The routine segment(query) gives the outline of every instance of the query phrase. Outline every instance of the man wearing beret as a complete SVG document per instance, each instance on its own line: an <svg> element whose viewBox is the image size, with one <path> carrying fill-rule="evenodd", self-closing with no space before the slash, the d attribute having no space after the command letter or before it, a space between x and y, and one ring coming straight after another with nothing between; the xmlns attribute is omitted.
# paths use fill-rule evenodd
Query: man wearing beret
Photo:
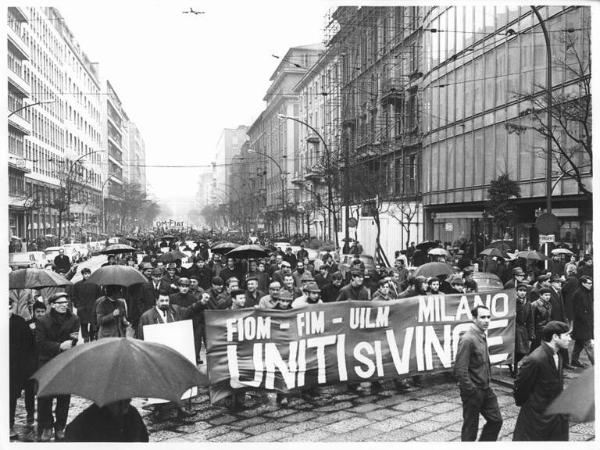
<svg viewBox="0 0 600 450"><path fill-rule="evenodd" d="M178 293L169 295L171 305L177 305L181 307L188 308L192 307L196 303L201 300L202 297L195 296L190 292L191 280L185 277L181 277L178 281ZM200 361L201 339L203 332L203 326L204 322L203 317L204 304L200 303L191 315L193 326L195 351L197 363ZM204 303L208 303L206 299Z"/></svg>
<svg viewBox="0 0 600 450"><path fill-rule="evenodd" d="M168 290L170 294L179 292L177 286L179 277L176 273L177 267L175 263L168 263L167 270L165 276L163 274L161 290Z"/></svg>
<svg viewBox="0 0 600 450"><path fill-rule="evenodd" d="M251 275L246 278L246 307L254 307L258 306L260 299L266 294L258 289L259 282L258 277Z"/></svg>
<svg viewBox="0 0 600 450"><path fill-rule="evenodd" d="M570 340L569 327L566 323L558 321L550 321L542 328L541 335L542 341L539 347L524 359L514 384L514 396L517 406L521 407L514 430L513 441L567 441L569 436L568 416L560 414L549 415L544 412L552 402L563 390L562 358L559 350L568 348Z"/></svg>
<svg viewBox="0 0 600 450"><path fill-rule="evenodd" d="M543 287L538 291L539 295L539 298L531 303L533 321L534 333L531 344L530 352L536 349L541 343L542 331L543 327L549 322L551 321L552 305L550 301L551 297L551 289L547 287Z"/></svg>
<svg viewBox="0 0 600 450"><path fill-rule="evenodd" d="M67 292L57 292L48 299L51 308L49 312L39 320L36 329L36 342L38 350L38 369L59 354L70 349L76 344L80 327L79 318L68 309L69 302ZM38 432L42 432L40 440L45 442L50 441L52 434L52 428L54 428L56 441L64 439L64 431L66 424L70 402L70 395L57 395L59 396L38 397ZM52 403L56 398L55 420L52 413Z"/></svg>

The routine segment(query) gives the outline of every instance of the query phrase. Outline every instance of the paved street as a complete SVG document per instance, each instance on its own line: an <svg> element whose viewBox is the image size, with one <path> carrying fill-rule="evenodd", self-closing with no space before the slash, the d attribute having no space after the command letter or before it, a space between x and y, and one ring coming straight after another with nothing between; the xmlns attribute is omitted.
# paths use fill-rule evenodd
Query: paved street
<svg viewBox="0 0 600 450"><path fill-rule="evenodd" d="M135 398L134 404L140 410L149 429L151 442L194 442L198 441L231 442L315 441L319 442L348 441L459 441L462 421L462 409L457 387L442 375L426 378L425 387L400 394L393 390L393 382L386 382L382 391L373 395L366 389L358 394L347 393L342 386L322 388L322 395L310 402L298 397L291 398L287 407L279 407L275 401L275 394L253 393L247 396L246 409L236 413L230 412L222 406L210 406L206 389L192 401L191 407L198 413L193 417L185 420L173 418L157 423L151 409L142 409L143 401ZM504 420L500 440L510 441L519 409L515 406L510 387L496 384L495 388ZM570 425L570 440L575 441L595 440L593 423ZM20 398L17 411L16 428L22 435L21 440L32 441L35 429L25 427L25 413L23 403ZM69 422L90 403L80 398L73 398L69 416Z"/></svg>

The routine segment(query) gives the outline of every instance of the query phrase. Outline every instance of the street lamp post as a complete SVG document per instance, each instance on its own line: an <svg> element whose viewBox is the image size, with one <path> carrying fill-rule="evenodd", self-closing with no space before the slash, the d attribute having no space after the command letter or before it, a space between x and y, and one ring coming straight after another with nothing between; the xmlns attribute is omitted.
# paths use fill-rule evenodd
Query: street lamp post
<svg viewBox="0 0 600 450"><path fill-rule="evenodd" d="M285 183L285 175L283 170L281 166L274 158L267 154L250 148L248 150L249 153L254 153L265 156L269 159L275 164L278 169L280 173L281 183L282 199L282 214L283 212L286 206ZM282 215L282 228L285 235L285 221Z"/></svg>
<svg viewBox="0 0 600 450"><path fill-rule="evenodd" d="M277 114L280 119L288 119L304 125L316 134L316 135L323 144L327 159L327 179L328 201L328 205L330 213L332 212L333 208L332 182L331 177L331 157L328 145L322 135L312 126L306 122L298 118L281 114ZM334 211L333 215L335 243L336 247L339 247L337 230L337 218ZM348 217L346 217L346 237L348 237L348 227L347 223Z"/></svg>
<svg viewBox="0 0 600 450"><path fill-rule="evenodd" d="M43 104L47 104L56 102L56 99L52 99L50 100L46 100L40 101L25 105L16 109L8 114L9 119L12 115L13 115L22 110L38 105Z"/></svg>
<svg viewBox="0 0 600 450"><path fill-rule="evenodd" d="M552 60L551 47L549 35L544 21L536 6L530 6L538 20L542 30L546 47L546 57L547 61L546 74L547 131L546 142L547 149L546 162L546 202L547 214L552 214L552 134L552 108L553 104L552 93Z"/></svg>

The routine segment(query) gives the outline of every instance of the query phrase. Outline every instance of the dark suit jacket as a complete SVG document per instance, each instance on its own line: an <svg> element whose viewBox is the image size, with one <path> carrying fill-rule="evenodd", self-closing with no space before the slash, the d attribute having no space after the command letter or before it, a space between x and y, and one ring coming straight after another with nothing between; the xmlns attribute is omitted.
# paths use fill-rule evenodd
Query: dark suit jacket
<svg viewBox="0 0 600 450"><path fill-rule="evenodd" d="M70 334L79 331L80 326L80 322L78 317L69 311L62 315L51 309L48 313L41 318L37 324L36 331L36 342L38 350L38 355L39 367L43 366L45 363L60 353L60 344L65 341L71 339Z"/></svg>
<svg viewBox="0 0 600 450"><path fill-rule="evenodd" d="M137 335L138 339L144 339L143 332L143 325L158 324L163 323L159 314L155 307L153 307L141 315L138 326ZM176 305L171 305L167 313L167 323L190 319L193 312L194 308L186 308Z"/></svg>
<svg viewBox="0 0 600 450"><path fill-rule="evenodd" d="M563 390L562 361L559 351L558 356L558 369L553 358L553 350L543 341L542 344L529 355L523 359L523 363L518 372L514 385L514 396L517 406L522 406L515 426L513 441L568 440L568 420L562 415L545 415L544 411Z"/></svg>

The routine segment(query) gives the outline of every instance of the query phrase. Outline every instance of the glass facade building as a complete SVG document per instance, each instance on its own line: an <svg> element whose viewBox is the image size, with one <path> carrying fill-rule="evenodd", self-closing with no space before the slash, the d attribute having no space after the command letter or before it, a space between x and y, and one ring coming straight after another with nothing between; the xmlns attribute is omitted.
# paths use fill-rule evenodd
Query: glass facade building
<svg viewBox="0 0 600 450"><path fill-rule="evenodd" d="M495 238L513 238L518 248L537 247L538 234L533 225L546 204L546 139L537 129L531 110L534 100L545 93L547 68L546 46L539 22L529 6L428 7L423 18L424 75L421 87L423 104L422 179L423 204L426 212L425 237L453 244L464 239L486 243ZM586 95L582 86L589 82L589 60L590 8L582 6L561 7L551 6L538 8L549 32L552 55L553 96L576 100ZM582 249L591 244L592 202L581 193L575 180L563 174L555 159L552 168L552 190L553 212L561 221L559 241L566 241ZM491 219L485 221L482 214L491 181L505 173L520 184L521 198L513 200L519 223L510 229L496 230ZM578 144L567 135L582 136L584 124L570 122L564 132L554 132L563 146L576 148ZM573 156L583 176L582 181L591 188L591 162L587 153L581 149L575 149Z"/></svg>

